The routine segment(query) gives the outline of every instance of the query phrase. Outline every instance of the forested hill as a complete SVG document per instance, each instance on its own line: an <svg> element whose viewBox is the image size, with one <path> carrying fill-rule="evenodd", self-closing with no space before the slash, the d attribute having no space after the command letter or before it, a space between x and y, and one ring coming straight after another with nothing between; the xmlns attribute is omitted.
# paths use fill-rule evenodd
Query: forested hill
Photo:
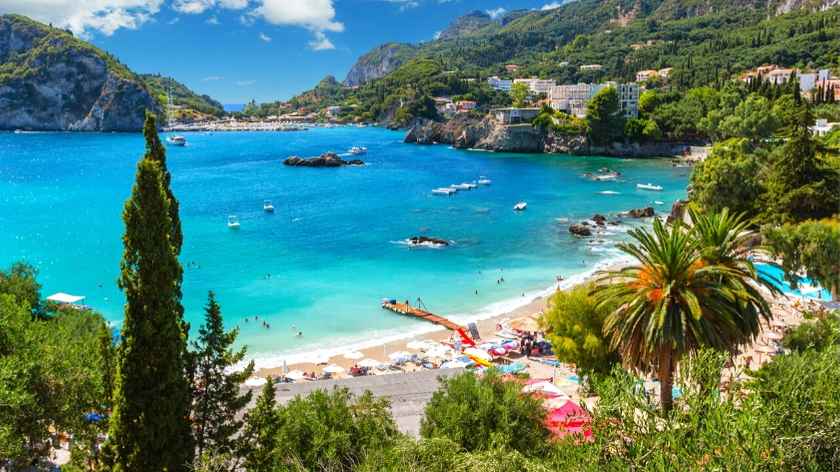
<svg viewBox="0 0 840 472"><path fill-rule="evenodd" d="M207 95L199 95L181 83L170 77L166 77L158 74L144 74L140 76L156 100L164 106L168 103L167 93L171 95L172 103L177 109L174 114L179 118L198 118L204 115L219 117L224 114L224 109L222 104Z"/></svg>
<svg viewBox="0 0 840 472"><path fill-rule="evenodd" d="M400 107L402 117L409 118L430 109L427 97L441 95L467 96L489 103L500 99L479 85L481 80L464 85L464 79L486 77L490 75L510 76L504 65L518 64L517 77L539 76L555 78L562 82L616 80L632 80L641 69L674 67L672 84L682 88L708 84L727 79L745 69L766 63L805 67L836 66L840 52L840 16L835 0L578 0L553 10L518 12L486 27L451 39L442 39L418 45L411 58L397 68L349 93L336 94L337 104L344 100L355 104L358 119L393 121ZM601 71L581 71L580 65L602 64Z"/></svg>

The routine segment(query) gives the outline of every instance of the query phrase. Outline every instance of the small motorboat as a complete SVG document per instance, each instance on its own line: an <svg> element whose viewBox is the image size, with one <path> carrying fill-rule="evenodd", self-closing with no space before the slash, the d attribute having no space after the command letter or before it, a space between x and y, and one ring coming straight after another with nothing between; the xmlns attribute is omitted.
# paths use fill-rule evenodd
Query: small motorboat
<svg viewBox="0 0 840 472"><path fill-rule="evenodd" d="M524 211L527 207L527 203L525 202L519 202L515 204L513 208L514 211Z"/></svg>
<svg viewBox="0 0 840 472"><path fill-rule="evenodd" d="M620 175L618 172L610 172L612 173L593 175L592 179L596 181L613 181L617 179Z"/></svg>
<svg viewBox="0 0 840 472"><path fill-rule="evenodd" d="M229 229L239 229L240 227L240 223L238 217L234 215L229 215L227 225Z"/></svg>
<svg viewBox="0 0 840 472"><path fill-rule="evenodd" d="M648 184L638 184L635 186L639 189L644 190L658 191L662 191L664 187L657 185L655 185L651 183L646 183Z"/></svg>
<svg viewBox="0 0 840 472"><path fill-rule="evenodd" d="M167 137L167 142L172 145L175 146L179 146L181 147L186 146L186 138L182 136L178 135L174 135L174 136Z"/></svg>
<svg viewBox="0 0 840 472"><path fill-rule="evenodd" d="M460 184L454 184L449 187L456 190L470 190L473 188L470 184L462 183Z"/></svg>
<svg viewBox="0 0 840 472"><path fill-rule="evenodd" d="M436 195L442 195L449 196L457 192L457 190L453 188L449 188L443 187L441 188L437 188L432 190L432 193Z"/></svg>
<svg viewBox="0 0 840 472"><path fill-rule="evenodd" d="M367 148L363 146L354 146L350 148L348 152L353 155L359 155L366 154L367 150Z"/></svg>
<svg viewBox="0 0 840 472"><path fill-rule="evenodd" d="M269 200L264 200L263 204L263 208L264 212L271 213L275 212L274 211L274 207L271 201Z"/></svg>
<svg viewBox="0 0 840 472"><path fill-rule="evenodd" d="M476 182L480 185L491 185L493 181L484 177L482 177Z"/></svg>
<svg viewBox="0 0 840 472"><path fill-rule="evenodd" d="M656 199L653 203L657 205L664 205L665 203L665 202L657 200Z"/></svg>

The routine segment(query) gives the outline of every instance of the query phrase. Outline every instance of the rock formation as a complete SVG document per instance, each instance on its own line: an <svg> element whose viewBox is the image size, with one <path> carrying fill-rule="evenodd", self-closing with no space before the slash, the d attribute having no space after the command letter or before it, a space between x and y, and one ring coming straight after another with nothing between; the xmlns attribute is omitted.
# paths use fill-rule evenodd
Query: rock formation
<svg viewBox="0 0 840 472"><path fill-rule="evenodd" d="M655 216L655 211L653 207L645 207L647 208L632 209L624 213L628 216L634 218L646 218Z"/></svg>
<svg viewBox="0 0 840 472"><path fill-rule="evenodd" d="M419 246L442 247L449 246L449 241L443 239L425 236L413 236L408 239L409 245L414 246Z"/></svg>
<svg viewBox="0 0 840 472"><path fill-rule="evenodd" d="M569 232L573 234L578 236L587 237L592 235L592 231L587 225L581 224L573 224L569 226Z"/></svg>
<svg viewBox="0 0 840 472"><path fill-rule="evenodd" d="M364 162L358 159L355 159L347 161L342 159L334 152L326 152L319 156L308 158L304 158L297 156L291 156L283 161L284 165L295 167L331 167L354 166L359 166L364 165Z"/></svg>

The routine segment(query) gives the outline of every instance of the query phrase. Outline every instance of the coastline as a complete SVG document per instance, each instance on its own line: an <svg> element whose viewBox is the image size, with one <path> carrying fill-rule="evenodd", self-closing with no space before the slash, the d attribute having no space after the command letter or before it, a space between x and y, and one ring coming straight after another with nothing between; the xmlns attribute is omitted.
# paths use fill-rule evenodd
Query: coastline
<svg viewBox="0 0 840 472"><path fill-rule="evenodd" d="M372 338L363 341L340 344L334 347L317 349L308 349L297 352L260 357L250 357L247 361L253 360L256 367L254 377L260 378L281 376L286 371L297 370L320 373L324 366L333 364L348 369L358 361L346 358L344 354L350 352L361 352L364 357L387 363L389 353L408 350L407 344L413 341L425 341L444 342L450 338L451 332L442 327L429 324L409 331L381 336L374 334ZM540 290L526 293L524 297L499 301L470 314L450 316L450 319L464 325L474 321L483 339L494 337L497 324L507 321L528 318L536 319L546 307L549 299L557 290L568 290L574 287L591 281L599 271L612 270L627 265L631 259L627 256L620 256L600 261L591 268Z"/></svg>

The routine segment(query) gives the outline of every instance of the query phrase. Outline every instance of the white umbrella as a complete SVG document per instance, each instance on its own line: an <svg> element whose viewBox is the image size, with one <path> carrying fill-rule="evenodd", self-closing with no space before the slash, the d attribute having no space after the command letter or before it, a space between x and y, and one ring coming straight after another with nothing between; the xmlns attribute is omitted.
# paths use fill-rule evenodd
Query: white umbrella
<svg viewBox="0 0 840 472"><path fill-rule="evenodd" d="M523 393L544 392L552 394L561 395L565 395L565 393L557 386L546 381L542 381L544 382L539 382L525 386L522 390Z"/></svg>
<svg viewBox="0 0 840 472"><path fill-rule="evenodd" d="M324 353L319 353L321 354L317 354L314 358L313 363L317 365L321 364L325 364L329 363L330 357L328 354Z"/></svg>
<svg viewBox="0 0 840 472"><path fill-rule="evenodd" d="M345 359L354 360L362 359L364 356L364 354L358 351L352 351L345 353L343 356Z"/></svg>
<svg viewBox="0 0 840 472"><path fill-rule="evenodd" d="M388 356L391 361L394 362L399 362L407 360L411 358L412 354L405 351L397 351L392 353Z"/></svg>
<svg viewBox="0 0 840 472"><path fill-rule="evenodd" d="M259 387L264 385L267 381L265 378L259 377L250 377L244 382L246 386L253 387Z"/></svg>
<svg viewBox="0 0 840 472"><path fill-rule="evenodd" d="M323 372L332 374L335 373L341 373L346 372L344 368L334 364L328 366L323 369Z"/></svg>
<svg viewBox="0 0 840 472"><path fill-rule="evenodd" d="M357 365L361 367L372 368L376 368L382 364L382 362L369 358L368 358L361 360Z"/></svg>
<svg viewBox="0 0 840 472"><path fill-rule="evenodd" d="M420 340L414 340L407 343L406 346L408 349L417 350L423 350L427 348L428 344L426 341Z"/></svg>
<svg viewBox="0 0 840 472"><path fill-rule="evenodd" d="M293 370L284 375L287 378L295 381L304 379L306 375L302 372L298 370Z"/></svg>

